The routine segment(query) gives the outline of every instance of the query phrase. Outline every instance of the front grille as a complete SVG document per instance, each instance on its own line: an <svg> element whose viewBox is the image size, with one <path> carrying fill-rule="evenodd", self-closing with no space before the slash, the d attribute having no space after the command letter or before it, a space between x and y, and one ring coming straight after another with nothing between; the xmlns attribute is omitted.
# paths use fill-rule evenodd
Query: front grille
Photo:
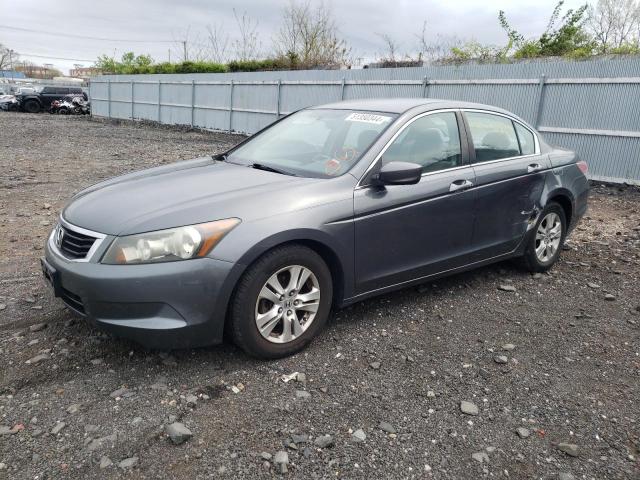
<svg viewBox="0 0 640 480"><path fill-rule="evenodd" d="M59 248L64 256L71 259L84 259L97 239L94 237L76 232L61 225L60 228L64 233Z"/></svg>
<svg viewBox="0 0 640 480"><path fill-rule="evenodd" d="M77 295L64 288L61 288L61 297L67 306L79 313L83 315L85 314L85 309L81 298Z"/></svg>

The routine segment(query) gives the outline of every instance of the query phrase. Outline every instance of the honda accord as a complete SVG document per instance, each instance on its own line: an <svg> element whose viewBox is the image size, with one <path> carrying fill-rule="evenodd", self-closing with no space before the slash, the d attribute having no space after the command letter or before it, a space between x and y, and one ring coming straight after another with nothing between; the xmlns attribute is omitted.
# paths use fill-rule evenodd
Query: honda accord
<svg viewBox="0 0 640 480"><path fill-rule="evenodd" d="M587 164L570 151L549 146L534 128L506 110L484 105L431 99L378 99L348 101L304 109L280 119L225 153L131 173L89 187L72 197L47 241L41 267L57 298L99 327L153 348L175 348L214 344L222 341L224 332L249 354L265 358L281 357L299 351L324 327L331 310L383 293L513 257L533 273L551 269L568 234L587 210Z"/></svg>

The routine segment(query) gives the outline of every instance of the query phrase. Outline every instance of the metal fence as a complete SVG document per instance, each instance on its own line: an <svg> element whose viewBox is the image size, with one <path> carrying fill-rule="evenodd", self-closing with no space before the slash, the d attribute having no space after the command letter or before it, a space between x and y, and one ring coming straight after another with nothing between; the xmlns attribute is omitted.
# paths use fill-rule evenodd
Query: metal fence
<svg viewBox="0 0 640 480"><path fill-rule="evenodd" d="M310 71L209 74L106 76L93 79L90 85L93 115L112 118L153 120L165 124L188 125L199 128L251 134L285 114L307 106L347 99L382 97L425 97L461 100L492 104L514 112L536 127L550 143L576 150L589 164L591 177L597 180L640 184L640 57L621 60L603 60L587 62L548 62L505 65L473 65L457 67L439 67L334 71Z"/></svg>

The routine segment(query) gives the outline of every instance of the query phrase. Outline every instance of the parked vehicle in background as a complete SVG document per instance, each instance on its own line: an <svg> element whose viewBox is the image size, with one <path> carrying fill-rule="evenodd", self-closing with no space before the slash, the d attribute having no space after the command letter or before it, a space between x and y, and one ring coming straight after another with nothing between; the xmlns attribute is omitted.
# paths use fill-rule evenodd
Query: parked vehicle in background
<svg viewBox="0 0 640 480"><path fill-rule="evenodd" d="M41 263L44 275L67 306L100 327L152 347L172 348L219 343L225 331L248 353L269 359L300 351L323 327L332 307L341 307L376 295L509 258L517 258L532 272L545 272L555 264L567 236L586 212L588 191L587 166L574 152L549 146L532 127L508 111L485 105L442 100L394 98L343 102L305 109L279 120L223 154L137 172L96 184L78 193L61 213L59 224L51 231Z"/></svg>
<svg viewBox="0 0 640 480"><path fill-rule="evenodd" d="M28 93L20 92L16 97L20 105L21 110L30 113L38 113L42 111L48 111L51 107L52 102L56 100L62 100L66 95L73 94L82 95L86 101L87 96L80 87L70 87L46 86L44 87L37 87L34 92Z"/></svg>
<svg viewBox="0 0 640 480"><path fill-rule="evenodd" d="M83 95L73 94L65 96L63 99L52 101L49 112L53 114L57 113L65 115L72 114L78 115L83 114L90 114L90 102L87 101Z"/></svg>
<svg viewBox="0 0 640 480"><path fill-rule="evenodd" d="M0 110L9 111L19 111L19 103L14 95L0 95Z"/></svg>

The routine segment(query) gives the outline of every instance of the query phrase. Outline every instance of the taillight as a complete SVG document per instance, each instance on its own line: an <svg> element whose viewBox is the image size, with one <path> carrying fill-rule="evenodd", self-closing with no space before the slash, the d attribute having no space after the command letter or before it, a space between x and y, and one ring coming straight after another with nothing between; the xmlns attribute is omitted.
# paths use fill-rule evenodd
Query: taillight
<svg viewBox="0 0 640 480"><path fill-rule="evenodd" d="M586 175L588 171L588 166L586 162L582 160L577 162L577 165L581 172Z"/></svg>

